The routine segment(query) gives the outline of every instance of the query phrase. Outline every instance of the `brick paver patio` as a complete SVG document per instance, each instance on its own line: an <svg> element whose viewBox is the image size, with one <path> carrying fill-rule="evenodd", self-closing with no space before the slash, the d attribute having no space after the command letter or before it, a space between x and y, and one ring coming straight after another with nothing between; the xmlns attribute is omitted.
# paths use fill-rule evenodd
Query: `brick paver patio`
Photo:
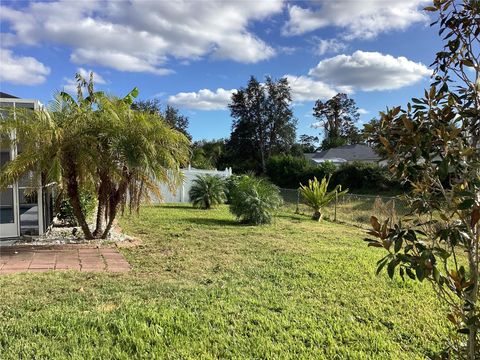
<svg viewBox="0 0 480 360"><path fill-rule="evenodd" d="M130 266L120 252L115 248L106 248L89 247L70 245L61 245L59 246L18 246L0 247L0 275L22 272L38 272L54 270L70 270L101 272L103 271L114 272L124 272L130 270Z"/></svg>

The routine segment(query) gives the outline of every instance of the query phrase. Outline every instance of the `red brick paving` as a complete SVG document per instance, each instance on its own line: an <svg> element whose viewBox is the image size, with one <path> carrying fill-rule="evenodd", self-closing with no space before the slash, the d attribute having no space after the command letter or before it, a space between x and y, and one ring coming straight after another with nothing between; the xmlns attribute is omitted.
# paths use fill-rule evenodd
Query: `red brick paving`
<svg viewBox="0 0 480 360"><path fill-rule="evenodd" d="M0 275L24 272L40 272L54 270L71 270L101 272L125 272L130 270L130 266L121 253L115 248L82 247L73 245L61 245L57 246L18 246L0 247Z"/></svg>

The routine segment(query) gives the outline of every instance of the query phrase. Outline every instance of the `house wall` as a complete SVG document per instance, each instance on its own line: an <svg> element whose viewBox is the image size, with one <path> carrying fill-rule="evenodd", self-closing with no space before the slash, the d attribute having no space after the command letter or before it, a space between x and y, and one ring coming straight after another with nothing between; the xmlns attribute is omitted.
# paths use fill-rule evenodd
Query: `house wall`
<svg viewBox="0 0 480 360"><path fill-rule="evenodd" d="M1 192L0 201L0 208L3 214L0 226L0 238L17 237L23 235L41 235L50 224L52 216L51 201L51 187L47 188L41 184L32 184L27 175L14 183L7 189ZM0 108L25 108L35 110L43 109L41 103L36 100L31 100L12 98L0 98ZM14 159L21 150L21 146L18 147L14 146L8 150L10 152L2 150L2 163L10 159ZM14 217L15 222L10 222L6 215ZM12 224L16 225L16 231L12 231ZM5 111L0 113L4 117ZM14 133L10 137L15 138Z"/></svg>

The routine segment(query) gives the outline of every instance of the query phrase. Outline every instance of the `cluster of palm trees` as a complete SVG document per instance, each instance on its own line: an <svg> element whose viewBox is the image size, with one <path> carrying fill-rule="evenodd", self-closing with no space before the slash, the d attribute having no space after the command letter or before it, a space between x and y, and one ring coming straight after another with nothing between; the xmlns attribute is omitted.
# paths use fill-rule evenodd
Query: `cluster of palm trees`
<svg viewBox="0 0 480 360"><path fill-rule="evenodd" d="M77 100L65 92L57 93L46 110L36 111L17 109L0 122L0 136L3 140L20 144L22 150L16 158L6 164L0 173L0 189L18 180L25 173L32 172L37 181L58 183L59 197L68 197L76 219L82 230L86 239L107 238L119 209L127 207L137 211L140 203L151 195L159 195L158 182L167 183L174 188L181 179L180 168L189 162L189 140L181 133L171 128L159 115L132 110L131 105L138 92L136 87L123 98L112 97L94 90L93 75L87 80L77 73ZM95 225L90 227L81 205L80 196L82 191L89 191L96 194L98 204Z"/></svg>

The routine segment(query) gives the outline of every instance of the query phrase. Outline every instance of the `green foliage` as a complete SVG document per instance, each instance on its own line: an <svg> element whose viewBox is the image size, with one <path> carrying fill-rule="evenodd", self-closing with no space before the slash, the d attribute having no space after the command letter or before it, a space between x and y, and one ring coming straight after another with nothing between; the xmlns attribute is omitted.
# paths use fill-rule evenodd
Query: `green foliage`
<svg viewBox="0 0 480 360"><path fill-rule="evenodd" d="M358 130L355 125L359 118L358 108L354 100L349 98L345 93L339 93L326 102L317 100L313 109L313 115L318 121L319 127L323 128L324 138L321 147L324 150L348 144L357 144L362 140Z"/></svg>
<svg viewBox="0 0 480 360"><path fill-rule="evenodd" d="M326 176L332 175L331 184L335 186L339 184L352 190L363 192L377 193L382 192L401 192L406 188L398 180L394 179L387 169L379 166L377 164L356 162L344 164L337 168L332 162L324 162L317 165L303 157L288 156L274 156L270 158L267 164L267 174L270 180L279 187L292 189L297 188L299 183L305 183L310 179L316 177L320 179Z"/></svg>
<svg viewBox="0 0 480 360"><path fill-rule="evenodd" d="M314 212L312 219L320 221L322 217L322 208L328 205L332 201L344 195L348 192L348 189L341 191L341 185L337 185L332 191L328 191L330 176L328 178L324 177L320 183L316 177L312 180L308 180L308 185L304 185L300 184L299 190L302 197L308 206L312 208Z"/></svg>
<svg viewBox="0 0 480 360"><path fill-rule="evenodd" d="M232 195L237 187L241 180L250 176L254 176L253 174L247 175L243 174L245 175L232 175L225 180L227 204L231 204L232 200Z"/></svg>
<svg viewBox="0 0 480 360"><path fill-rule="evenodd" d="M401 181L411 184L413 192L407 197L412 214L392 226L387 219L383 222L372 216L368 242L369 246L383 248L387 253L378 263L377 273L385 268L390 278L395 275L432 283L436 294L450 309L448 319L456 326L458 334L452 337L453 346L447 349L447 357L465 358L473 360L480 358L480 256L480 66L479 62L480 32L480 1L437 0L425 10L437 13L438 19L431 25L437 25L445 43L442 51L438 52L433 63L433 82L422 98L413 98L406 108L394 107L381 114L380 125L375 136L388 155L390 168Z"/></svg>
<svg viewBox="0 0 480 360"><path fill-rule="evenodd" d="M400 181L392 176L386 167L382 167L373 163L353 162L340 165L340 167L333 173L332 180L332 184L341 184L350 188L362 191L363 192L378 193L383 191L386 192L402 192L409 187L402 185Z"/></svg>
<svg viewBox="0 0 480 360"><path fill-rule="evenodd" d="M58 205L56 216L63 224L70 226L79 226L75 216L72 206L68 198L63 198ZM85 215L86 219L91 219L94 214L95 210L97 206L97 200L94 194L90 192L86 191L80 191L80 202L82 210Z"/></svg>
<svg viewBox="0 0 480 360"><path fill-rule="evenodd" d="M196 168L201 169L223 169L230 166L226 158L226 140L222 139L208 141L207 140L197 141L192 144L192 150L191 165Z"/></svg>
<svg viewBox="0 0 480 360"><path fill-rule="evenodd" d="M195 179L193 180L193 184L189 192L189 196L193 206L203 209L209 209L225 202L226 198L225 193L226 192L225 181L220 177L206 174L208 175L200 175Z"/></svg>
<svg viewBox="0 0 480 360"><path fill-rule="evenodd" d="M188 117L181 114L178 109L168 104L163 110L160 100L155 98L150 100L138 100L133 102L131 106L132 109L138 111L147 113L153 115L157 115L159 119L163 119L168 125L184 134L190 141L192 138L188 131L189 121Z"/></svg>
<svg viewBox="0 0 480 360"><path fill-rule="evenodd" d="M237 182L230 194L231 199L230 210L241 222L248 224L258 225L271 223L273 216L283 202L278 189L276 186L264 179L247 176L243 176Z"/></svg>
<svg viewBox="0 0 480 360"><path fill-rule="evenodd" d="M235 171L251 170L265 174L267 161L272 155L289 152L295 141L296 123L291 106L291 100L290 87L286 78L282 78L276 81L267 76L263 85L253 75L249 81L246 88L241 88L233 94L229 107L233 120L231 137L227 145L231 158L236 161L232 164Z"/></svg>

